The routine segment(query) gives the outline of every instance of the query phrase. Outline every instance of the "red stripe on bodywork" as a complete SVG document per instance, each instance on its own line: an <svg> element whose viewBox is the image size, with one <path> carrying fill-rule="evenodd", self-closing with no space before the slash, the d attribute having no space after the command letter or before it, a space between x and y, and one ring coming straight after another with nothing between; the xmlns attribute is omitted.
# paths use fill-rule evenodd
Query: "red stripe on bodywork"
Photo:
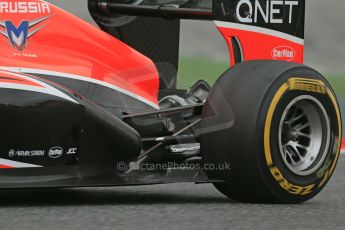
<svg viewBox="0 0 345 230"><path fill-rule="evenodd" d="M37 83L21 77L18 75L14 73L9 72L4 70L0 70L0 83L6 83L19 84L33 86L38 87L42 87L43 89L43 86Z"/></svg>
<svg viewBox="0 0 345 230"><path fill-rule="evenodd" d="M6 169L15 168L10 166L5 165L0 165L0 169Z"/></svg>

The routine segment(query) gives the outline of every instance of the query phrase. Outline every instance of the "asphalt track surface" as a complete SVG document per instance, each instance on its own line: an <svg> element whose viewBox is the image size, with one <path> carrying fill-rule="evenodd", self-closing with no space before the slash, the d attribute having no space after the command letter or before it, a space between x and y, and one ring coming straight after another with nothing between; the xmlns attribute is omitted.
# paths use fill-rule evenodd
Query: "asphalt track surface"
<svg viewBox="0 0 345 230"><path fill-rule="evenodd" d="M301 205L258 205L237 203L230 201L219 193L210 185L179 184L135 187L99 188L40 190L20 190L0 191L0 229L30 229L39 230L68 229L72 230L77 229L95 229L99 230L106 229L140 229L147 230L162 229L167 230L174 229L199 230L228 229L233 230L238 229L277 230L281 229L294 230L343 230L345 226L345 169L345 156L342 155L337 169L333 178L325 190L313 200Z"/></svg>

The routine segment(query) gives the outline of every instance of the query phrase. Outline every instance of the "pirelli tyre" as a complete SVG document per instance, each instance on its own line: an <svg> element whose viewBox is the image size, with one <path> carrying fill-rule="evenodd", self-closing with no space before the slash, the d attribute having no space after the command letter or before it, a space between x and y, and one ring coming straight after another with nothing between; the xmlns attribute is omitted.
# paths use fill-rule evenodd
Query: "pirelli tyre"
<svg viewBox="0 0 345 230"><path fill-rule="evenodd" d="M336 97L330 85L322 75L307 66L292 63L272 61L253 61L240 63L222 75L215 84L208 97L202 115L201 149L206 170L210 178L224 181L215 184L216 188L229 197L242 202L267 203L299 203L307 201L319 193L326 185L335 169L340 152L341 138L342 133L340 112Z"/></svg>

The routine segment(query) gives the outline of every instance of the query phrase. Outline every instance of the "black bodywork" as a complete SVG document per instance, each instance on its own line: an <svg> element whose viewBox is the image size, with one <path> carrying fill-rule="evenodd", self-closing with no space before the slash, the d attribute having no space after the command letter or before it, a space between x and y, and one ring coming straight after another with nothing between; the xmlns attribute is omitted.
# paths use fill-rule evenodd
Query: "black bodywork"
<svg viewBox="0 0 345 230"><path fill-rule="evenodd" d="M139 134L134 129L127 125L117 117L102 108L70 91L49 82L48 83L72 97L78 104L46 94L10 89L4 89L0 91L0 110L2 131L0 135L2 142L0 149L3 158L43 166L38 168L19 168L2 170L1 177L1 187L29 187L79 185L91 183L105 183L106 179L120 183L120 179L116 176L114 162L128 162L136 158L141 152L141 140ZM48 154L54 147L63 149L63 155L54 157ZM43 157L39 155L39 151L46 153ZM26 154L30 150L31 157ZM38 154L36 158L32 154ZM5 95L12 95L11 98Z"/></svg>
<svg viewBox="0 0 345 230"><path fill-rule="evenodd" d="M197 173L198 170L180 171L177 164L184 162L188 159L199 155L198 148L176 153L166 147L182 143L196 143L196 137L191 124L197 124L202 105L198 103L207 95L208 87L201 82L192 93L185 93L186 100L189 96L190 105L182 107L175 103L179 102L167 98L162 100L162 110L158 111L141 108L145 112L129 113L124 109L102 107L72 91L46 80L48 77L40 76L35 78L59 90L74 99L76 103L52 95L12 89L1 89L0 94L1 133L0 137L3 143L0 148L1 158L36 165L40 167L18 168L9 168L2 171L0 188L91 186L103 186L137 184L152 184L182 181L205 182L208 178L203 174ZM53 155L55 149L62 150L62 155ZM157 164L166 164L166 168L155 169ZM144 163L151 168L141 168L137 166ZM157 137L167 137L163 140L157 140Z"/></svg>

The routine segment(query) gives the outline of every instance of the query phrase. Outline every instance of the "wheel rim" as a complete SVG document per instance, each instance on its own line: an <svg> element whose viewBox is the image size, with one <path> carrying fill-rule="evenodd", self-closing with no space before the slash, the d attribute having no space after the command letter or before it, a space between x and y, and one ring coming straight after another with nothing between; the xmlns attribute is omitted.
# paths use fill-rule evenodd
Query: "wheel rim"
<svg viewBox="0 0 345 230"><path fill-rule="evenodd" d="M319 169L325 160L329 149L330 141L330 122L325 109L321 102L314 97L305 95L296 98L288 105L283 113L279 126L279 147L282 158L286 166L294 173L301 176L305 176L310 175Z"/></svg>

